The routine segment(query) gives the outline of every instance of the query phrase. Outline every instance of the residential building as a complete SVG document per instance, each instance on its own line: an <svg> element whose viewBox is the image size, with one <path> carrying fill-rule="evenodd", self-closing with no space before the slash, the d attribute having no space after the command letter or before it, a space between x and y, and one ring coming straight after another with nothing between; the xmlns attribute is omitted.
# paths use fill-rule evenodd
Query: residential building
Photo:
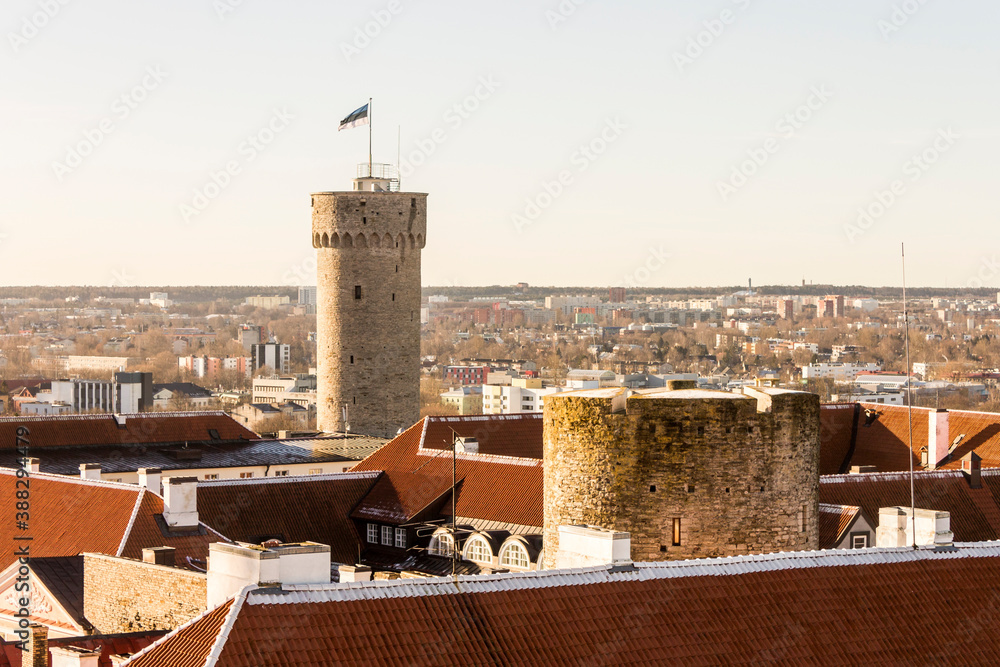
<svg viewBox="0 0 1000 667"><path fill-rule="evenodd" d="M444 384L471 385L483 385L491 371L490 366L447 366L444 370Z"/></svg>
<svg viewBox="0 0 1000 667"><path fill-rule="evenodd" d="M441 400L444 405L455 407L459 415L477 415L483 413L483 386L461 386L449 390L441 394Z"/></svg>
<svg viewBox="0 0 1000 667"><path fill-rule="evenodd" d="M251 350L252 370L255 372L265 366L280 374L285 374L290 372L290 346L286 344L270 343L252 345Z"/></svg>
<svg viewBox="0 0 1000 667"><path fill-rule="evenodd" d="M294 376L286 377L275 376L254 378L252 392L252 403L278 403L291 402L315 410L317 403L317 380L315 375L299 374Z"/></svg>
<svg viewBox="0 0 1000 667"><path fill-rule="evenodd" d="M259 296L247 297L244 302L245 305L263 309L275 309L290 304L290 297L286 296Z"/></svg>
<svg viewBox="0 0 1000 667"><path fill-rule="evenodd" d="M306 305L317 306L317 286L300 286L298 289L298 303L301 305Z"/></svg>
<svg viewBox="0 0 1000 667"><path fill-rule="evenodd" d="M177 410L202 409L210 407L214 399L211 392L206 389L192 383L183 382L179 383L165 383L152 385L154 408L162 410Z"/></svg>
<svg viewBox="0 0 1000 667"><path fill-rule="evenodd" d="M547 387L543 386L542 380L537 378L516 378L511 380L511 385L483 385L482 390L482 414L496 414L541 413L544 406L544 397L564 391L562 387Z"/></svg>
<svg viewBox="0 0 1000 667"><path fill-rule="evenodd" d="M305 429L309 427L310 418L315 415L314 411L301 405L287 401L282 403L253 403L239 406L231 412L232 416L240 423L259 432L267 432L267 421L282 417L292 418L298 429ZM283 429L288 428L282 425Z"/></svg>
<svg viewBox="0 0 1000 667"><path fill-rule="evenodd" d="M239 341L243 346L246 352L250 352L253 345L261 344L267 342L266 334L263 327L255 326L244 324L239 327L238 332L238 337Z"/></svg>
<svg viewBox="0 0 1000 667"><path fill-rule="evenodd" d="M874 363L856 364L852 363L816 363L801 367L803 380L816 379L829 379L839 383L847 383L855 381L859 374L881 371L881 366Z"/></svg>

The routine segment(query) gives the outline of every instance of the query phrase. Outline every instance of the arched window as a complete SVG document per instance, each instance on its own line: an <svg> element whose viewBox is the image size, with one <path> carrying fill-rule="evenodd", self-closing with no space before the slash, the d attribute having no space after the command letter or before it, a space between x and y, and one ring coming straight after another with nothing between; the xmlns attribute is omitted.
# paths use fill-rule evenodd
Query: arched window
<svg viewBox="0 0 1000 667"><path fill-rule="evenodd" d="M475 536L470 538L465 547L464 557L468 560L478 563L492 564L493 553L486 540L479 536Z"/></svg>
<svg viewBox="0 0 1000 667"><path fill-rule="evenodd" d="M434 535L431 539L428 551L431 555L436 555L449 557L452 556L454 545L454 539L449 533L440 533Z"/></svg>
<svg viewBox="0 0 1000 667"><path fill-rule="evenodd" d="M505 567L524 569L530 568L530 560L526 549L520 543L514 542L505 546L500 559L500 564Z"/></svg>

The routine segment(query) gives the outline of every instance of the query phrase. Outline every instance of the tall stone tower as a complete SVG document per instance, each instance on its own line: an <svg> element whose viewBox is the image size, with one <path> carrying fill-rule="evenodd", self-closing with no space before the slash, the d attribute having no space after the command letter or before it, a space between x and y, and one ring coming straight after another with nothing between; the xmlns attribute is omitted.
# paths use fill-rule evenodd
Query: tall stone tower
<svg viewBox="0 0 1000 667"><path fill-rule="evenodd" d="M601 389L546 396L544 412L544 548L546 567L555 567L559 544L559 526L587 524L631 534L632 560L642 562L819 548L819 398L813 394L764 387L746 388L742 394L695 389L678 382L669 387L631 393L626 389Z"/></svg>
<svg viewBox="0 0 1000 667"><path fill-rule="evenodd" d="M398 192L398 181L390 166L376 164L370 172L366 164L352 191L316 193L312 195L312 245L317 248L318 382L318 429L328 432L340 432L349 424L351 432L388 438L419 420L419 392L421 272L420 255L426 241L426 194Z"/></svg>

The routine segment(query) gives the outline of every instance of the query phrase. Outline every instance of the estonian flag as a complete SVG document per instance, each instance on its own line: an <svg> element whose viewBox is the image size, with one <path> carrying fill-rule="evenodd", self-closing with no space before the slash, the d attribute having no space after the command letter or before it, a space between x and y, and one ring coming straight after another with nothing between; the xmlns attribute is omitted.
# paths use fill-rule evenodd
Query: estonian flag
<svg viewBox="0 0 1000 667"><path fill-rule="evenodd" d="M369 105L367 104L362 107L354 111L341 121L338 132L340 131L368 124L369 120L368 116L369 112Z"/></svg>

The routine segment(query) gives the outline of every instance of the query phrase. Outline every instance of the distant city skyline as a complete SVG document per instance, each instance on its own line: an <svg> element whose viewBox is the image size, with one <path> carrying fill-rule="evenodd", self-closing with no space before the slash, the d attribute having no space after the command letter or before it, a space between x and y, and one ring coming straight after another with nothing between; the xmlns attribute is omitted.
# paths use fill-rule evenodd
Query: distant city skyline
<svg viewBox="0 0 1000 667"><path fill-rule="evenodd" d="M395 164L400 129L404 190L430 193L422 283L429 286L504 284L667 287L797 284L899 286L899 243L906 242L908 284L951 288L1000 287L994 157L1000 149L999 92L991 85L999 60L1000 6L979 0L944 3L886 0L803 6L790 0L721 0L717 3L635 1L617 5L580 0L515 1L487 7L447 1L430 5L384 0L345 7L310 1L289 5L223 0L156 5L56 0L12 0L3 7L0 180L0 260L6 285L315 285L315 252L310 243L310 193L350 189L357 164L368 161L368 128L338 131L339 121L373 97L374 161Z"/></svg>

